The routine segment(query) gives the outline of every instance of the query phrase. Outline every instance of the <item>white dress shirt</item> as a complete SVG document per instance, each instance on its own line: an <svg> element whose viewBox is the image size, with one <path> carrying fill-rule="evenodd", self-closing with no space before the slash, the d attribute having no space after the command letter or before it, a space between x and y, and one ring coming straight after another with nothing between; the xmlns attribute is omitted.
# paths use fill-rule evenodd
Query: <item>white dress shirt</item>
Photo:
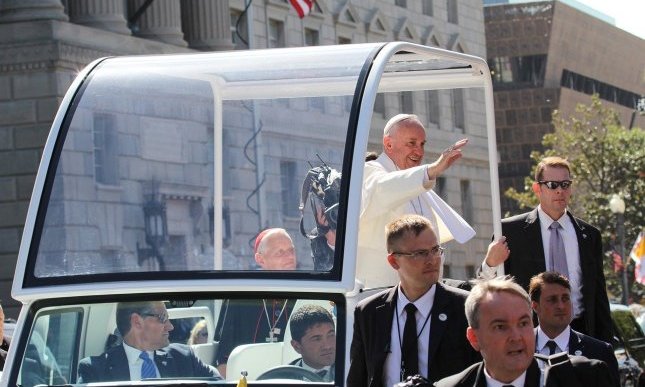
<svg viewBox="0 0 645 387"><path fill-rule="evenodd" d="M573 314L574 318L580 316L584 311L582 296L582 276L577 236L571 219L565 210L565 213L557 220L563 228L560 231L564 244L566 256L569 279L571 287L571 297L573 308ZM543 245L546 271L554 270L550 263L550 240L551 232L549 228L551 224L555 221L549 216L538 206L538 215ZM483 260L481 274L484 279L493 279L497 274L497 267L491 267Z"/></svg>
<svg viewBox="0 0 645 387"><path fill-rule="evenodd" d="M487 387L501 387L509 385L516 387L523 387L525 382L526 376L526 370L517 378L510 383L503 383L495 379L487 372L486 367L484 367L484 373L486 380Z"/></svg>
<svg viewBox="0 0 645 387"><path fill-rule="evenodd" d="M390 351L387 356L384 364L383 381L385 386L392 386L400 382L401 358L401 347L403 340L403 332L408 313L403 309L410 302L401 290L400 285L396 302L395 316L392 321L390 347ZM419 372L422 376L427 377L428 367L428 357L429 349L431 317L430 316L436 291L436 287L434 284L427 292L413 303L417 309L415 313L418 339L418 350Z"/></svg>
<svg viewBox="0 0 645 387"><path fill-rule="evenodd" d="M564 244L566 255L567 265L571 290L571 294L573 309L573 316L577 317L581 315L583 311L582 294L582 287L581 280L582 276L577 236L571 218L566 212L557 220L563 228L560 231ZM550 264L550 240L551 232L549 228L555 220L548 215L538 205L538 213L545 256L546 270L551 272L554 268Z"/></svg>
<svg viewBox="0 0 645 387"><path fill-rule="evenodd" d="M143 360L139 357L142 351L128 345L124 341L123 345L126 355L128 362L130 374L130 380L133 381L141 380L141 369L143 364ZM154 351L147 351L150 358L153 362L155 368L156 376L160 378L160 374L154 361Z"/></svg>
<svg viewBox="0 0 645 387"><path fill-rule="evenodd" d="M549 355L550 353L549 348L545 345L549 340L553 340L557 345L556 352L554 353L568 352L568 346L570 335L570 328L566 329L553 339L550 339L543 331L539 325L537 328L536 348L536 352L545 355Z"/></svg>

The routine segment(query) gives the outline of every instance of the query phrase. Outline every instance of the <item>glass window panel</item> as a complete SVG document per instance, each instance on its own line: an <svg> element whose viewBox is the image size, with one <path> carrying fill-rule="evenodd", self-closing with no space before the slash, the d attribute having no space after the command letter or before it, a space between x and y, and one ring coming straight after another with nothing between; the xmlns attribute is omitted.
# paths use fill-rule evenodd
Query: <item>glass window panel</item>
<svg viewBox="0 0 645 387"><path fill-rule="evenodd" d="M107 363L101 361L108 352L111 359L118 362L121 356L126 365L124 343L135 349L141 348L138 343L147 340L155 351L155 357L166 358L168 363L186 358L195 366L175 369L169 363L167 371L159 361L158 370L161 379L201 378L215 383L219 380L233 382L239 380L241 371L248 371L248 381L282 379L329 383L342 381L342 374L336 377L335 366L345 353L343 336L335 333L345 331L344 304L341 299L317 298L286 298L282 295L273 294L252 298L217 298L154 300L131 300L122 303L112 302L80 304L61 307L51 306L36 313L18 375L18 384L25 387L97 382L115 382L135 378L127 368L118 372L107 371ZM324 377L312 376L311 368L328 371ZM277 367L282 372L268 371Z"/></svg>
<svg viewBox="0 0 645 387"><path fill-rule="evenodd" d="M338 191L350 111L347 107L351 101L360 70L372 46L351 46L332 55L323 48L286 66L280 54L269 49L261 53L262 61L251 62L243 73L236 64L241 60L248 62L248 51L231 51L227 55L201 54L193 56L180 63L173 63L172 56L108 59L89 77L62 130L61 156L51 180L52 187L47 208L41 212L42 232L35 254L35 278L112 273L129 273L159 271L195 271L227 269L256 270L254 246L256 237L265 228L283 228L292 240L298 270L313 271L312 242L300 234L298 210L304 179L310 169L325 164L338 175L333 193ZM221 203L225 216L215 213L215 162L222 164L221 175L216 178L222 192ZM316 229L315 207L308 203L303 212L308 233ZM215 133L216 100L214 92L224 97L221 103L221 132ZM281 159L293 162L288 185L282 185ZM338 80L344 86L333 92L324 88ZM215 154L215 138L222 142L222 154ZM216 251L216 234L221 235L223 249ZM255 99L244 98L245 94L258 93L262 96ZM300 88L301 82L313 82L311 86ZM307 192L316 192L315 187L308 186ZM102 186L108 181L117 188ZM257 86L251 88L243 86L250 82ZM288 207L289 219L283 218Z"/></svg>

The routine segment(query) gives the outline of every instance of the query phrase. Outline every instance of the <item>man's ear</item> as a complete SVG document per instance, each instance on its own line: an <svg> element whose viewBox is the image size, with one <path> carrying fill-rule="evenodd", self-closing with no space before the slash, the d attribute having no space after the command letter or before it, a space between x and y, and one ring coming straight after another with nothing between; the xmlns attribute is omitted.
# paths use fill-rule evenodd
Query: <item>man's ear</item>
<svg viewBox="0 0 645 387"><path fill-rule="evenodd" d="M255 253L255 260L258 265L262 267L264 266L264 260L261 253Z"/></svg>
<svg viewBox="0 0 645 387"><path fill-rule="evenodd" d="M476 333L474 329L470 327L467 327L466 335L467 339L473 348L474 349L479 352L480 348Z"/></svg>
<svg viewBox="0 0 645 387"><path fill-rule="evenodd" d="M532 185L532 189L535 194L539 197L540 193L540 184L537 182L533 182Z"/></svg>
<svg viewBox="0 0 645 387"><path fill-rule="evenodd" d="M302 355L302 349L301 344L297 341L292 339L291 342L291 344L294 349L297 353Z"/></svg>
<svg viewBox="0 0 645 387"><path fill-rule="evenodd" d="M130 317L130 324L131 328L135 327L143 329L143 317L140 315L136 313L132 313Z"/></svg>
<svg viewBox="0 0 645 387"><path fill-rule="evenodd" d="M389 253L387 256L387 260L391 267L398 271L399 268L399 264L398 262L392 253Z"/></svg>
<svg viewBox="0 0 645 387"><path fill-rule="evenodd" d="M531 307L533 311L537 314L537 309L539 305L539 303L535 301L531 301Z"/></svg>
<svg viewBox="0 0 645 387"><path fill-rule="evenodd" d="M392 145L392 141L390 136L384 136L383 139L383 146L385 150L391 149Z"/></svg>

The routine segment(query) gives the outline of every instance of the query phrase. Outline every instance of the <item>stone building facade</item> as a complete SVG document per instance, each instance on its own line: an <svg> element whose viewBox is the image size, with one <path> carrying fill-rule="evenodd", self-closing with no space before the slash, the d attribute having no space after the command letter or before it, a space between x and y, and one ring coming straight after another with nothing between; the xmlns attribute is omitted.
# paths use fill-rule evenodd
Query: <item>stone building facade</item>
<svg viewBox="0 0 645 387"><path fill-rule="evenodd" d="M634 114L638 101L645 93L645 41L562 1L538 1L522 3L484 6L488 62L493 72L497 138L500 161L499 168L501 193L511 187L523 192L525 178L530 172L533 164L529 154L534 150L542 150L541 142L543 135L553 131L550 114L556 108L565 115L573 113L578 103L590 103L590 94L599 93L601 100L619 113L623 125L628 128L632 119L634 127L645 127L645 116ZM515 202L502 196L502 212L518 213Z"/></svg>
<svg viewBox="0 0 645 387"><path fill-rule="evenodd" d="M17 305L9 298L21 234L42 149L58 107L67 89L79 71L97 58L110 56L176 53L370 42L400 40L439 47L485 58L484 17L481 3L475 0L419 1L318 0L312 13L301 21L286 0L254 0L246 12L243 0L156 0L143 10L144 0L47 0L37 1L3 0L0 4L0 215L0 295L8 315L16 317ZM389 117L400 112L415 112L427 123L429 139L427 159L435 158L442 148L436 144L447 144L463 136L471 139L466 156L438 183L437 192L470 222L479 235L466 245L450 244L445 274L454 278L470 278L486 250L492 228L483 92L479 90L464 89L386 94L377 97L370 148L379 151L383 125ZM265 174L274 177L266 188L266 200L293 200L293 190L284 187L303 177L308 168L303 157L290 153L289 134L278 131L263 134ZM308 109L319 109L317 114L303 115L302 135L311 137L311 149L329 147L333 158L333 147L316 128L316 119L348 109L348 101L310 101ZM166 205L178 211L190 211L202 198L197 191L187 192L176 187L164 187ZM298 235L298 215L284 206L284 210L264 213L262 223L287 228L292 235ZM230 221L229 238L247 238L253 235L247 228L250 221ZM101 230L105 251L116 251L124 241L107 230ZM255 189L257 171L249 170L239 175L246 192ZM95 144L97 130L110 121L95 117L87 122L93 127ZM190 236L180 234L195 225L174 224L177 239ZM109 170L101 172L96 163L91 169L109 182L111 178ZM137 222L117 217L110 221L114 224L132 224ZM305 240L294 238L299 252L307 248ZM207 228L207 218L200 218L198 227ZM244 139L228 139L238 147ZM269 126L279 128L279 121ZM104 209L106 218L112 212Z"/></svg>

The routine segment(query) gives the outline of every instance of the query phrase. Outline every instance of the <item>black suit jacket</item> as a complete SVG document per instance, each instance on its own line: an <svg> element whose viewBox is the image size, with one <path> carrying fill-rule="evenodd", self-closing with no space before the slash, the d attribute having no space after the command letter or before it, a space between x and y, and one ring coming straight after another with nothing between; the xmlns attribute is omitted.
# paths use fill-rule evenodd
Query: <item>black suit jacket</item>
<svg viewBox="0 0 645 387"><path fill-rule="evenodd" d="M605 363L601 361L588 359L584 357L576 356L570 356L570 361L559 363L548 367L545 373L545 387L605 387L611 385L609 372ZM435 383L435 387L486 387L487 385L484 373L484 363L480 362L473 365L458 374L443 379ZM539 387L540 377L540 370L536 360L533 360L527 371L524 387Z"/></svg>
<svg viewBox="0 0 645 387"><path fill-rule="evenodd" d="M221 379L221 377L215 368L207 365L197 358L191 348L186 345L173 343L166 347L155 351L154 360L162 378L191 377L209 377ZM78 383L83 383L130 380L129 366L124 347L120 345L109 349L103 354L82 359L79 363L78 370Z"/></svg>
<svg viewBox="0 0 645 387"><path fill-rule="evenodd" d="M360 302L355 309L353 338L350 351L350 364L347 381L347 387L368 386L382 386L384 362L390 350L391 330L399 286L383 291ZM467 322L464 310L464 302L468 293L462 290L443 285L438 283L431 313L428 380L434 381L460 371L481 359L478 353L473 350L466 338Z"/></svg>
<svg viewBox="0 0 645 387"><path fill-rule="evenodd" d="M608 367L610 375L614 383L613 386L619 386L620 383L618 365L613 348L610 344L599 340L571 329L571 332L569 340L569 354L587 357L587 358L600 360L606 363Z"/></svg>
<svg viewBox="0 0 645 387"><path fill-rule="evenodd" d="M613 337L609 305L603 269L603 255L601 237L598 229L579 219L574 217L567 211L573 224L577 236L580 260L583 304L586 330L584 333L603 341L610 342ZM507 218L502 220L502 234L506 237L511 254L504 264L505 274L513 275L518 283L527 289L532 276L546 271L545 256L537 208L530 212Z"/></svg>

